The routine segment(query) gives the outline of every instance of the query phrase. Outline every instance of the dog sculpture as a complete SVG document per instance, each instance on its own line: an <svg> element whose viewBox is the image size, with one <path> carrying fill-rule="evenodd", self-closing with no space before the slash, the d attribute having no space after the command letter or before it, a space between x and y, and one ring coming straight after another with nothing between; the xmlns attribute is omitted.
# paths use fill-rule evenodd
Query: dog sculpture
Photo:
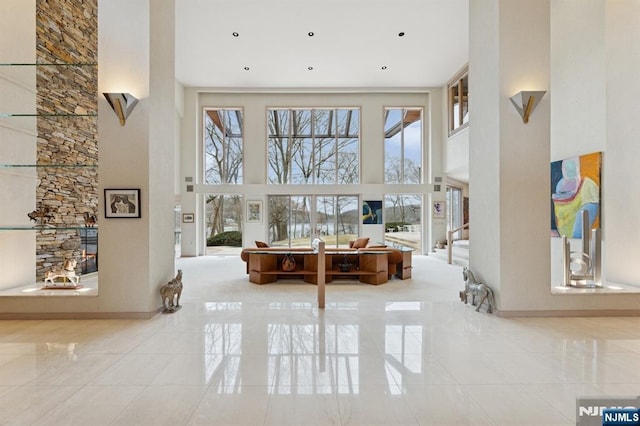
<svg viewBox="0 0 640 426"><path fill-rule="evenodd" d="M45 273L44 284L56 287L57 286L56 279L58 278L62 278L65 280L62 284L63 287L66 286L66 281L67 279L73 285L71 286L76 286L80 282L80 277L76 275L75 268L77 265L77 260L73 259L68 259L64 261L62 269L54 269Z"/></svg>
<svg viewBox="0 0 640 426"><path fill-rule="evenodd" d="M163 313L171 313L177 311L182 307L179 304L180 299L183 288L182 279L182 270L179 269L175 278L174 278L160 288L160 294L162 299L163 307Z"/></svg>
<svg viewBox="0 0 640 426"><path fill-rule="evenodd" d="M485 284L478 282L471 270L464 266L463 271L463 276L465 283L465 290L460 292L460 298L466 305L470 294L471 298L471 305L476 306L476 312L478 312L483 303L487 302L487 313L491 313L495 305L495 301L493 291L490 287ZM476 296L479 296L479 300L476 305Z"/></svg>
<svg viewBox="0 0 640 426"><path fill-rule="evenodd" d="M88 227L93 227L96 225L97 221L97 216L94 214L87 212L84 213L84 218L85 226Z"/></svg>

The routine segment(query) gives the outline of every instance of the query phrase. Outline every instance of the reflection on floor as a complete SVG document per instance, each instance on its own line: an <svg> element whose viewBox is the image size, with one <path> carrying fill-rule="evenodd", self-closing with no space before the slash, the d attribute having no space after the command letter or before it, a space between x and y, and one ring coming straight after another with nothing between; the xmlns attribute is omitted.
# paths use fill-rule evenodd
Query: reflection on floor
<svg viewBox="0 0 640 426"><path fill-rule="evenodd" d="M640 318L572 318L504 319L475 311L458 300L458 291L463 287L461 268L424 256L415 256L412 280L394 279L380 286L338 281L327 286L327 309L316 309L316 286L292 282L258 285L248 283L243 262L236 256L215 255L177 260L184 274L183 309L174 314L158 315L149 320L98 320L0 321L0 424L71 425L198 425L305 425L309 424L360 425L452 425L575 424L577 396L636 396L640 387Z"/></svg>

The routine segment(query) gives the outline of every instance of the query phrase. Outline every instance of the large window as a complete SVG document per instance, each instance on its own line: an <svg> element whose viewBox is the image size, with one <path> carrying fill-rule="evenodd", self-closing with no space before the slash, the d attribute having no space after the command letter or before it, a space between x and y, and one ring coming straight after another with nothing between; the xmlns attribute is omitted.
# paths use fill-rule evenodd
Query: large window
<svg viewBox="0 0 640 426"><path fill-rule="evenodd" d="M329 247L347 246L349 240L355 239L358 234L359 204L357 196L328 195L318 196L303 195L299 196L269 196L268 207L268 237L271 244L277 246L309 246L312 239L319 235Z"/></svg>
<svg viewBox="0 0 640 426"><path fill-rule="evenodd" d="M422 245L421 241L422 229L421 221L422 213L422 196L418 194L387 194L384 201L385 227L385 241L389 243L395 243L406 246L413 247L420 254Z"/></svg>
<svg viewBox="0 0 640 426"><path fill-rule="evenodd" d="M243 114L241 109L206 109L204 113L204 122L205 169L204 184L242 184L243 142Z"/></svg>
<svg viewBox="0 0 640 426"><path fill-rule="evenodd" d="M459 188L448 186L446 191L447 209L447 231L450 231L463 225L462 211L462 190ZM462 239L462 231L458 231L453 235L453 239Z"/></svg>
<svg viewBox="0 0 640 426"><path fill-rule="evenodd" d="M359 138L360 130L359 109L344 109L268 109L268 182L274 184L333 184L337 183L350 184L359 182Z"/></svg>
<svg viewBox="0 0 640 426"><path fill-rule="evenodd" d="M207 246L240 246L243 220L243 199L240 195L207 194L205 197L205 226Z"/></svg>
<svg viewBox="0 0 640 426"><path fill-rule="evenodd" d="M448 107L449 129L449 136L455 133L459 130L468 126L469 118L469 102L468 93L469 89L468 80L468 68L465 67L448 85Z"/></svg>
<svg viewBox="0 0 640 426"><path fill-rule="evenodd" d="M422 122L423 108L385 108L384 124L385 144L384 148L385 162L385 183L399 183L412 184L421 182L422 156Z"/></svg>

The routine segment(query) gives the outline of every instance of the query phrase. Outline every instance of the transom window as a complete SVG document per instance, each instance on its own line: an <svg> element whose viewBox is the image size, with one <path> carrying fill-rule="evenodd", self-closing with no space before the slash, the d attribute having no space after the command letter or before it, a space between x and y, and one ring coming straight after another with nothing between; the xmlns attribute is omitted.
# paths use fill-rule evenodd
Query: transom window
<svg viewBox="0 0 640 426"><path fill-rule="evenodd" d="M468 126L469 118L469 100L468 67L465 67L448 85L448 107L449 129L449 134L450 136L454 134L458 131Z"/></svg>
<svg viewBox="0 0 640 426"><path fill-rule="evenodd" d="M205 153L204 157L205 167L204 184L241 184L243 179L243 111L239 109L205 109L204 114L204 141Z"/></svg>
<svg viewBox="0 0 640 426"><path fill-rule="evenodd" d="M268 182L272 184L350 184L359 182L359 158L360 110L355 108L334 108L332 109L269 109L267 122L268 154Z"/></svg>
<svg viewBox="0 0 640 426"><path fill-rule="evenodd" d="M408 184L421 183L422 155L422 124L423 108L385 108L384 114L385 158L385 183L401 183Z"/></svg>

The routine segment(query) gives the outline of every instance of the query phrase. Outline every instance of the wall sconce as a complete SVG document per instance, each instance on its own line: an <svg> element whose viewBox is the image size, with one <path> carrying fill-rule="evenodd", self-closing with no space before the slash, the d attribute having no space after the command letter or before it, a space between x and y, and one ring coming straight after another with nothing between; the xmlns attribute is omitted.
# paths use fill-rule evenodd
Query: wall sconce
<svg viewBox="0 0 640 426"><path fill-rule="evenodd" d="M509 98L522 118L524 123L528 123L529 117L531 113L538 104L542 98L546 93L546 91L522 91Z"/></svg>
<svg viewBox="0 0 640 426"><path fill-rule="evenodd" d="M135 97L128 93L103 93L103 94L118 117L120 121L121 126L124 126L126 120L134 108L138 101Z"/></svg>

